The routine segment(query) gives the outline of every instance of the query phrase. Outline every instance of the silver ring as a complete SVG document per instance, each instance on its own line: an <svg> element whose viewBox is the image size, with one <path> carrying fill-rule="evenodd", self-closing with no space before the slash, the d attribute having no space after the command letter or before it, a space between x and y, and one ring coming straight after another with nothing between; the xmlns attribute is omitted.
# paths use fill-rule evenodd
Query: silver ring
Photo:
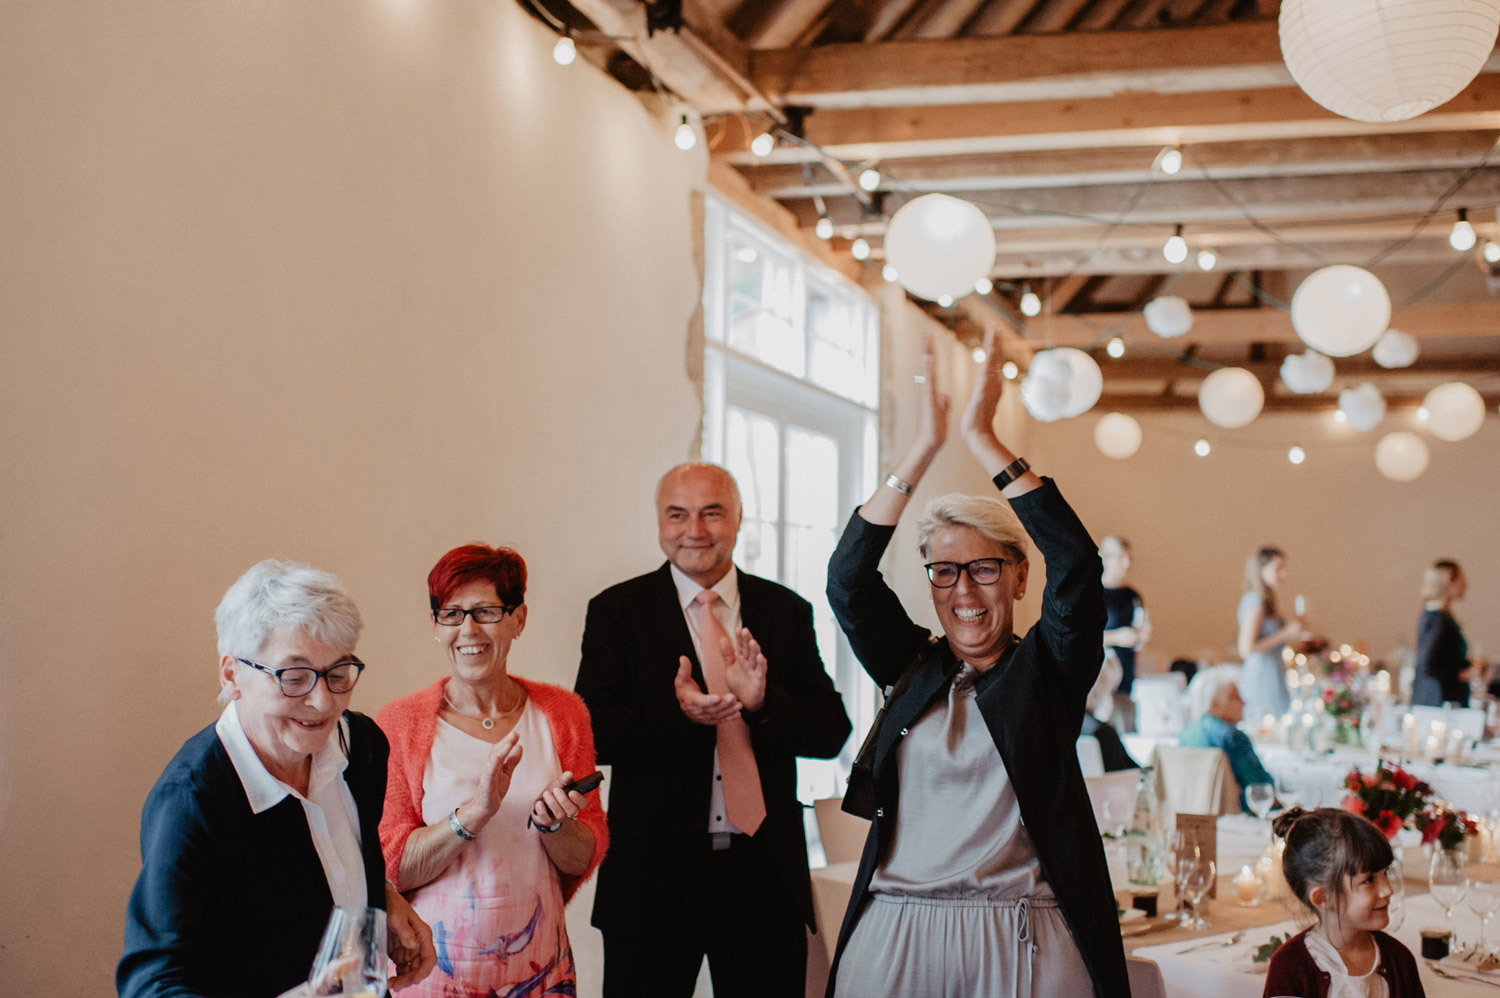
<svg viewBox="0 0 1500 998"><path fill-rule="evenodd" d="M918 374L913 376L916 384L928 384L928 378L924 375Z"/></svg>

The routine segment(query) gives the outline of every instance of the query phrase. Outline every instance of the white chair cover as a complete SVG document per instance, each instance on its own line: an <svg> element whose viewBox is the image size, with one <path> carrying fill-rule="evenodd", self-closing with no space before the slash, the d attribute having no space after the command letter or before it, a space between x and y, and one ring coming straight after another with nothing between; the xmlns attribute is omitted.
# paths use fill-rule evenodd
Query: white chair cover
<svg viewBox="0 0 1500 998"><path fill-rule="evenodd" d="M1131 698L1136 708L1136 730L1139 735L1152 737L1175 736L1181 733L1186 723L1186 705L1184 692L1179 684L1181 675L1174 673L1170 675L1137 677L1132 686Z"/></svg>
<svg viewBox="0 0 1500 998"><path fill-rule="evenodd" d="M1086 777L1105 775L1105 771L1101 748L1098 739L1090 734L1077 738L1076 748L1082 774Z"/></svg>

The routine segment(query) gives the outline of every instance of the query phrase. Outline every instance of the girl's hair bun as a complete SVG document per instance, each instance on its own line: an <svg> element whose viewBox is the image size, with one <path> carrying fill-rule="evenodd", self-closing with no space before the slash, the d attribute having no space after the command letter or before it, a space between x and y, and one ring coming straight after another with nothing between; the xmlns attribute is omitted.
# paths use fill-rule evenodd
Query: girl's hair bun
<svg viewBox="0 0 1500 998"><path fill-rule="evenodd" d="M1280 838L1286 838L1293 825L1300 819L1306 816L1309 812L1298 806L1293 806L1276 817L1272 823L1273 833Z"/></svg>

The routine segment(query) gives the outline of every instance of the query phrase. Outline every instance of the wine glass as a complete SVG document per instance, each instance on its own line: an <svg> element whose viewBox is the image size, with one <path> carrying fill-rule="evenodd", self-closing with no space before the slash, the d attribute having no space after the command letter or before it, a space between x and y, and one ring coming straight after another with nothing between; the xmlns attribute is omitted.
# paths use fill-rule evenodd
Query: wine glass
<svg viewBox="0 0 1500 998"><path fill-rule="evenodd" d="M307 981L314 995L345 995L351 998L385 998L388 988L386 913L381 909L362 907L335 907L332 911Z"/></svg>
<svg viewBox="0 0 1500 998"><path fill-rule="evenodd" d="M1168 835L1163 861L1173 883L1176 902L1174 910L1162 916L1165 921L1184 921L1183 894L1178 880L1184 850L1191 836L1186 836L1181 827L1172 829ZM1193 860L1189 856L1188 863Z"/></svg>
<svg viewBox="0 0 1500 998"><path fill-rule="evenodd" d="M1302 794L1302 783L1298 776L1292 770L1287 769L1277 776L1276 781L1275 793L1283 808L1291 808L1300 802Z"/></svg>
<svg viewBox="0 0 1500 998"><path fill-rule="evenodd" d="M1198 855L1193 863L1186 879L1186 888L1193 907L1194 919L1190 927L1196 931L1202 931L1210 927L1210 923L1203 917L1202 901L1216 880L1217 873L1215 861Z"/></svg>
<svg viewBox="0 0 1500 998"><path fill-rule="evenodd" d="M1445 929L1452 931L1451 913L1463 899L1467 889L1466 856L1458 851L1435 848L1429 871L1429 893L1445 910Z"/></svg>
<svg viewBox="0 0 1500 998"><path fill-rule="evenodd" d="M1274 784L1261 782L1263 783L1252 783L1246 786L1245 793L1246 805L1258 819L1265 820L1274 806L1276 794Z"/></svg>
<svg viewBox="0 0 1500 998"><path fill-rule="evenodd" d="M1488 920L1500 907L1500 883L1489 879L1483 879L1476 873L1470 873L1466 878L1466 902L1468 907L1480 920L1479 952L1486 954L1489 950L1486 930Z"/></svg>
<svg viewBox="0 0 1500 998"><path fill-rule="evenodd" d="M1404 920L1405 908L1404 877L1399 859L1389 867L1386 872L1392 893L1388 903L1388 914L1389 922L1384 931L1394 934L1400 928Z"/></svg>

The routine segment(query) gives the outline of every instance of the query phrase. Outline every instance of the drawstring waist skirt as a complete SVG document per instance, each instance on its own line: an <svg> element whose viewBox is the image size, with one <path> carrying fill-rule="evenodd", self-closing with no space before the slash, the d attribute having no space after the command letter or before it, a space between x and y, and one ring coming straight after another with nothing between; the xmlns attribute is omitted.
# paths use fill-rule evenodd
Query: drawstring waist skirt
<svg viewBox="0 0 1500 998"><path fill-rule="evenodd" d="M1055 898L937 898L875 893L864 908L840 960L835 998L877 998L883 996L910 998L966 998L988 996L1025 998L1092 994L1092 982Z"/></svg>

